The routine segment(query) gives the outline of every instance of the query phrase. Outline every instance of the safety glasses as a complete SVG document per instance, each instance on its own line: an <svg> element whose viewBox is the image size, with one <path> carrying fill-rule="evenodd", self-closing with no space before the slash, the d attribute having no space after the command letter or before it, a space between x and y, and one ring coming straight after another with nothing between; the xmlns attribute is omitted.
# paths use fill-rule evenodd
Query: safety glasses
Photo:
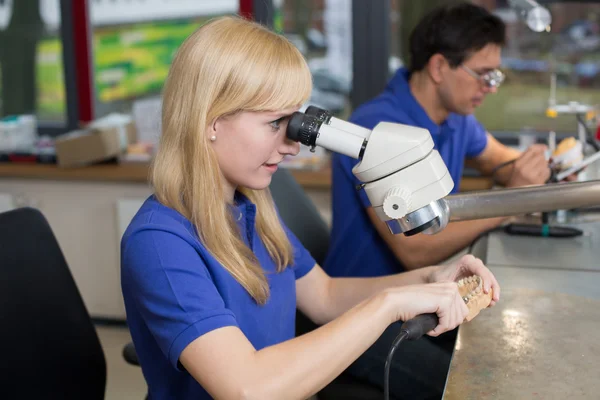
<svg viewBox="0 0 600 400"><path fill-rule="evenodd" d="M505 78L504 73L497 69L492 70L482 74L479 74L467 67L461 64L461 68L467 72L470 75L481 82L489 88L497 88L501 85Z"/></svg>

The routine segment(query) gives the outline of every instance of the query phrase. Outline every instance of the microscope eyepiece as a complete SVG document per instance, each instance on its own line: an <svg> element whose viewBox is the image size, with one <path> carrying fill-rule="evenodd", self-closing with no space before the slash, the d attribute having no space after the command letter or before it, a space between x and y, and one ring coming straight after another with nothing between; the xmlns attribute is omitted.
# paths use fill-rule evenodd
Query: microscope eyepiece
<svg viewBox="0 0 600 400"><path fill-rule="evenodd" d="M348 123L338 123L339 126L332 126L333 122L338 121L325 111L314 107L311 112L318 111L320 118L324 117L328 117L327 121L323 121L316 116L300 112L293 113L289 120L286 132L286 137L290 140L309 146L312 152L318 146L334 152L343 154L356 159L361 159L366 147L366 140L364 136L357 136L352 133L353 131L365 131L370 134L370 131L361 127Z"/></svg>
<svg viewBox="0 0 600 400"><path fill-rule="evenodd" d="M294 112L289 120L286 133L287 138L296 142L312 147L316 146L316 141L319 134L319 129L322 122L318 120L315 116L310 115L300 112Z"/></svg>

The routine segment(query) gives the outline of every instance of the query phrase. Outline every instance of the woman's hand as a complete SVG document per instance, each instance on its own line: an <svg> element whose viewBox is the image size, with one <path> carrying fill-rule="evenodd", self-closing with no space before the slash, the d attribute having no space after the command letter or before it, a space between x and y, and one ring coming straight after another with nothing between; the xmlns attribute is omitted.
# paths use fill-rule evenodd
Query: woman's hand
<svg viewBox="0 0 600 400"><path fill-rule="evenodd" d="M453 329L464 321L469 311L459 293L457 284L453 282L445 282L420 285L411 285L395 288L386 289L383 293L385 306L389 313L391 319L390 323L409 320L420 314L437 313L439 320L438 326L427 334L431 336L437 336L445 332Z"/></svg>
<svg viewBox="0 0 600 400"><path fill-rule="evenodd" d="M484 285L484 292L488 293L490 289L494 290L490 307L494 305L500 298L500 287L496 279L492 273L483 263L480 259L469 254L462 257L457 261L449 264L437 267L430 275L428 281L431 282L456 282L461 279L469 276L476 275L482 277Z"/></svg>

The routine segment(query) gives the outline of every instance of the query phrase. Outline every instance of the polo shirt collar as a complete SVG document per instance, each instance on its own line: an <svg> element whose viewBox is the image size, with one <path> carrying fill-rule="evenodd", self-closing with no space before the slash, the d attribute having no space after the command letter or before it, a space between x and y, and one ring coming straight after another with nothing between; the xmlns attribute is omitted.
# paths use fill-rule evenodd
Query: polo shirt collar
<svg viewBox="0 0 600 400"><path fill-rule="evenodd" d="M410 73L406 68L400 68L388 84L386 90L392 93L398 104L398 106L405 110L407 114L412 117L416 125L425 128L433 135L440 134L442 129L447 128L454 131L457 124L458 115L451 113L445 121L440 125L436 124L428 115L422 106L418 102L412 93L409 85Z"/></svg>
<svg viewBox="0 0 600 400"><path fill-rule="evenodd" d="M236 191L234 197L234 205L232 206L232 210L242 233L245 233L245 238L252 249L253 238L254 238L256 214L256 205L251 202L247 197L238 191Z"/></svg>

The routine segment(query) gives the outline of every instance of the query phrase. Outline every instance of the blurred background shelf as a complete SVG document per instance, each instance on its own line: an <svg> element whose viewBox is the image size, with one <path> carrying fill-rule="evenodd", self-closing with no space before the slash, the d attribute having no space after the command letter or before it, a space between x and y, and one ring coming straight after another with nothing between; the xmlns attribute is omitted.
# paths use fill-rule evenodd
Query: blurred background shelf
<svg viewBox="0 0 600 400"><path fill-rule="evenodd" d="M78 168L61 168L55 165L6 163L0 165L0 178L32 179L86 181L91 182L95 181L116 182L136 182L140 183L147 182L149 170L149 164L145 163L115 164L108 164L96 165ZM331 173L329 167L317 170L290 169L297 181L306 189L312 189L329 190L331 183ZM461 191L481 190L491 188L492 184L490 179L483 177L464 177L460 184Z"/></svg>

